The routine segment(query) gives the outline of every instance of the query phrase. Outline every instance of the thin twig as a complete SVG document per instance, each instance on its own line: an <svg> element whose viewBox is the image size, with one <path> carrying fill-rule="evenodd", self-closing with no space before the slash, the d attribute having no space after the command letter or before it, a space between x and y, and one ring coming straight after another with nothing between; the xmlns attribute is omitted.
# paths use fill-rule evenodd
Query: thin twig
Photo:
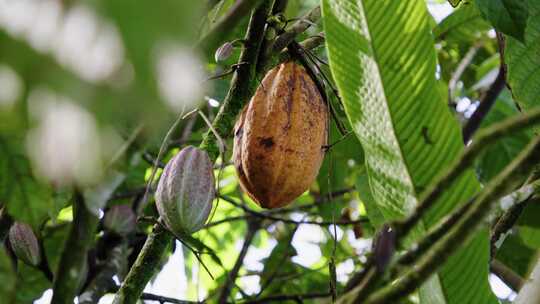
<svg viewBox="0 0 540 304"><path fill-rule="evenodd" d="M318 293L291 294L274 295L258 299L248 300L240 303L245 304L253 304L270 303L274 302L281 303L285 301L294 301L298 303L303 303L304 300L314 299L321 298L327 298L332 295L328 292L320 292Z"/></svg>
<svg viewBox="0 0 540 304"><path fill-rule="evenodd" d="M258 218L265 219L273 221L279 221L284 223L296 225L307 224L317 225L321 226L340 225L352 225L360 223L365 223L369 221L367 219L363 218L356 220L351 220L329 221L320 221L302 220L298 221L290 219L275 216L268 212L258 212L236 202L232 198L223 195L219 197L229 203L244 210L248 214Z"/></svg>
<svg viewBox="0 0 540 304"><path fill-rule="evenodd" d="M226 281L222 288L219 296L218 303L223 304L227 303L227 300L237 277L240 269L243 264L244 259L251 244L260 226L260 221L256 220L247 220L248 227L247 232L244 238L244 242L234 265L232 269L228 272Z"/></svg>
<svg viewBox="0 0 540 304"><path fill-rule="evenodd" d="M476 54L483 44L483 42L479 42L472 45L464 56L459 63L456 69L452 75L449 81L448 88L448 103L451 107L455 107L454 96L454 92L456 88L457 84L465 70L470 65Z"/></svg>

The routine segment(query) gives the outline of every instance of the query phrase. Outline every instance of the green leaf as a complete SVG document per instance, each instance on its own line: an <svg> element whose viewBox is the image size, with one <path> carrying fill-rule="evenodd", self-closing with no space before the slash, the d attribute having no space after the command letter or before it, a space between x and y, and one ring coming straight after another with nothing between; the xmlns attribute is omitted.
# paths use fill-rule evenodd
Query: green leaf
<svg viewBox="0 0 540 304"><path fill-rule="evenodd" d="M531 132L523 131L514 135L502 138L492 145L487 148L477 160L476 166L479 177L485 183L502 171L525 147L532 138ZM512 116L517 115L519 112L514 103L508 90L504 90L501 94L493 107L485 118L481 127L485 128Z"/></svg>
<svg viewBox="0 0 540 304"><path fill-rule="evenodd" d="M507 81L511 88L513 96L522 109L527 110L540 104L540 86L536 85L540 82L540 56L537 55L540 53L540 1L529 1L529 9L530 17L527 22L524 43L512 37L507 37L507 43L505 53L505 59L508 69Z"/></svg>
<svg viewBox="0 0 540 304"><path fill-rule="evenodd" d="M519 40L524 41L524 36L527 20L529 16L529 12L527 2L529 0L476 0L479 9L483 15L493 26L496 29Z"/></svg>
<svg viewBox="0 0 540 304"><path fill-rule="evenodd" d="M531 203L524 209L523 213L518 222L519 227L518 233L526 245L530 247L535 249L540 250L540 221L538 221L538 217L540 214L540 204L536 203Z"/></svg>
<svg viewBox="0 0 540 304"><path fill-rule="evenodd" d="M321 195L351 187L355 181L348 179L356 166L363 164L363 155L362 148L356 137L352 134L343 139L335 125L331 123L330 134L330 145L337 143L326 153L324 161L319 171L317 182L319 186L319 190ZM339 217L342 209L347 203L343 196L332 199L332 203L326 204L319 204L317 207L319 215L325 220L332 220L333 217Z"/></svg>
<svg viewBox="0 0 540 304"><path fill-rule="evenodd" d="M51 189L34 178L32 174L29 161L23 153L23 142L6 136L0 135L0 202L7 204L8 212L11 216L18 220L25 222L36 228L49 216L50 210L55 210Z"/></svg>
<svg viewBox="0 0 540 304"><path fill-rule="evenodd" d="M7 254L4 246L0 246L0 282L2 282L0 285L0 297L2 300L2 302L8 304L15 303L14 301L16 293L16 273L12 263L8 255Z"/></svg>
<svg viewBox="0 0 540 304"><path fill-rule="evenodd" d="M436 40L453 41L470 41L478 38L480 31L484 31L490 28L489 24L483 19L478 9L474 3L469 3L471 4L461 6L445 18L432 30Z"/></svg>
<svg viewBox="0 0 540 304"><path fill-rule="evenodd" d="M380 228L385 222L384 216L382 215L372 194L369 184L369 177L365 174L361 174L357 177L355 185L358 192L360 198L364 204L369 219L372 225L376 228Z"/></svg>
<svg viewBox="0 0 540 304"><path fill-rule="evenodd" d="M518 236L514 235L510 235L505 239L503 244L499 250L497 251L496 258L515 272L522 277L527 277L529 271L535 264L537 260L538 251L531 248L525 245L523 241Z"/></svg>
<svg viewBox="0 0 540 304"><path fill-rule="evenodd" d="M402 218L411 212L416 205L419 195L428 184L450 164L463 148L459 126L449 112L445 101L442 97L435 77L436 63L434 44L424 1L388 1L366 0L353 2L344 0L336 1L324 0L323 11L331 70L343 100L349 120L364 149L369 183L374 199L386 220ZM457 252L439 272L420 290L421 303L432 303L433 298L442 303L495 303L496 299L487 283L488 245L487 231L483 230L464 248ZM467 170L445 193L436 206L423 220L424 227L430 227L459 204L463 203L479 190L479 185L471 170Z"/></svg>
<svg viewBox="0 0 540 304"><path fill-rule="evenodd" d="M41 297L45 290L52 287L52 283L48 280L40 270L30 267L24 264L18 264L17 293L17 303L31 303L35 300Z"/></svg>

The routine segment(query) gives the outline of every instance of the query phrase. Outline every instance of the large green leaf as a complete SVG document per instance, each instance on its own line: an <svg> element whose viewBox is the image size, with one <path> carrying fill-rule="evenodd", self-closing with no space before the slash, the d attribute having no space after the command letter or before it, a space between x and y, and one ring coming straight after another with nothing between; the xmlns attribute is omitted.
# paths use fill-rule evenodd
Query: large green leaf
<svg viewBox="0 0 540 304"><path fill-rule="evenodd" d="M524 40L524 34L528 15L527 0L476 0L479 9L487 20L498 30L506 34L514 37L520 40Z"/></svg>
<svg viewBox="0 0 540 304"><path fill-rule="evenodd" d="M347 115L364 149L369 182L374 198L386 220L403 218L416 206L419 195L438 173L444 170L463 149L459 126L450 113L438 89L435 76L436 60L433 38L431 34L424 1L394 1L366 0L353 2L344 0L336 1L324 0L323 10L331 70L345 105ZM422 303L492 303L496 301L488 286L488 245L487 232L483 230L464 248L459 251L420 291ZM423 220L423 225L429 228L457 205L466 201L479 190L479 185L471 170L467 170L455 184L447 190L435 207Z"/></svg>
<svg viewBox="0 0 540 304"><path fill-rule="evenodd" d="M540 104L540 76L540 2L531 0L529 3L529 11L530 17L528 20L525 35L525 42L523 43L512 37L507 37L507 44L505 52L505 61L508 67L508 72L507 79L512 91L512 93L521 108L526 110Z"/></svg>

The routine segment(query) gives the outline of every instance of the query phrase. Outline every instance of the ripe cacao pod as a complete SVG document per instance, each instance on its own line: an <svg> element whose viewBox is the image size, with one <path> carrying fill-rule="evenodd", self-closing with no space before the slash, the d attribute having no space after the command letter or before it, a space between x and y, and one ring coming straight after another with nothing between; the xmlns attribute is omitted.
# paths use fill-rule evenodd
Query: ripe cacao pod
<svg viewBox="0 0 540 304"><path fill-rule="evenodd" d="M158 211L165 225L174 233L178 235L194 233L202 228L206 222L212 208L212 202L215 197L213 166L208 154L203 150L189 146L182 150L167 163L161 176L155 194L155 198Z"/></svg>
<svg viewBox="0 0 540 304"><path fill-rule="evenodd" d="M328 125L327 121L328 113L327 107L317 87L304 68L292 62L287 62L269 71L249 103L243 110L235 126L233 158L241 186L248 195L263 208L278 208L286 205L306 191L316 178L324 157L324 147L327 143Z"/></svg>
<svg viewBox="0 0 540 304"><path fill-rule="evenodd" d="M40 249L37 239L32 229L28 224L20 222L16 222L10 227L9 234L9 241L12 249L15 255L26 264L35 266L39 264L41 260Z"/></svg>
<svg viewBox="0 0 540 304"><path fill-rule="evenodd" d="M104 220L104 225L108 230L112 231L117 234L122 236L127 235L135 230L136 224L136 216L134 212L129 205L115 205L110 208L105 215Z"/></svg>

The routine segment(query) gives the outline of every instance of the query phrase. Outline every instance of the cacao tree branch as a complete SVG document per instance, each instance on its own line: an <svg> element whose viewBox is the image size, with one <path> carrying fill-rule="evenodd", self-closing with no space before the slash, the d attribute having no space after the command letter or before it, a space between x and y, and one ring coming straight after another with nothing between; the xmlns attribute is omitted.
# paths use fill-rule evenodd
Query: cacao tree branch
<svg viewBox="0 0 540 304"><path fill-rule="evenodd" d="M505 39L502 33L496 32L499 51L500 61L501 61L498 74L496 79L490 87L482 99L478 107L466 123L462 131L464 143L467 143L471 139L473 135L480 127L481 123L496 101L506 84L506 66L504 61Z"/></svg>
<svg viewBox="0 0 540 304"><path fill-rule="evenodd" d="M490 253L491 259L495 257L497 249L497 243L503 235L513 227L519 218L525 208L529 203L534 202L540 203L540 198L536 195L530 195L535 191L534 189L539 187L540 181L537 181L531 185L527 185L510 195L508 199L513 202L512 206L501 216L497 220L492 229L490 240Z"/></svg>
<svg viewBox="0 0 540 304"><path fill-rule="evenodd" d="M434 180L421 195L417 206L413 213L407 218L390 224L395 230L397 246L401 244L404 238L419 221L427 211L450 186L459 175L470 166L477 155L493 142L504 136L514 133L525 128L530 127L540 122L540 108L536 108L527 113L514 116L492 126L482 131L468 147L464 150L459 158L441 175ZM363 270L355 274L347 284L345 290L349 291L358 285L365 286L369 280L372 284L382 278L380 273L373 276L374 262L371 258L366 264Z"/></svg>
<svg viewBox="0 0 540 304"><path fill-rule="evenodd" d="M72 304L80 285L80 280L83 279L83 269L87 261L87 252L94 240L94 236L99 220L99 218L89 211L85 204L84 198L81 193L76 192L73 207L74 216L68 237L64 245L59 264L53 284L53 292L52 303L59 303Z"/></svg>
<svg viewBox="0 0 540 304"><path fill-rule="evenodd" d="M156 224L153 228L136 260L115 296L113 303L136 303L149 280L152 278L161 260L162 255L168 245L172 240L172 236L161 224Z"/></svg>
<svg viewBox="0 0 540 304"><path fill-rule="evenodd" d="M490 270L498 277L507 285L513 290L517 292L520 290L524 283L524 279L514 272L513 270L497 260L493 259L490 264Z"/></svg>
<svg viewBox="0 0 540 304"><path fill-rule="evenodd" d="M490 87L480 102L478 107L467 121L462 131L463 140L466 144L471 139L473 135L479 128L484 118L488 113L492 107L495 103L498 97L504 88L506 83L506 78L504 69L501 65L497 77L494 82Z"/></svg>
<svg viewBox="0 0 540 304"><path fill-rule="evenodd" d="M261 44L263 39L266 26L266 20L269 13L272 8L273 0L266 0L253 12L250 21L245 39L244 48L241 53L239 59L239 64L233 75L230 88L214 121L213 127L222 138L226 138L232 131L236 117L246 103L248 102L256 88L256 68ZM211 159L214 160L219 156L219 148L216 136L209 130L203 139L200 147L208 152Z"/></svg>
<svg viewBox="0 0 540 304"><path fill-rule="evenodd" d="M218 114L213 123L213 127L222 137L226 137L232 130L236 116L244 105L249 99L254 90L253 81L255 77L255 68L261 42L263 38L268 14L272 8L273 0L265 0L252 12L243 49L240 56L239 61L249 63L240 65L234 74L229 91ZM166 248L167 244L171 242L173 237L160 225L155 225L153 231L149 236L129 273L116 294L114 303L133 303L137 301L147 283L159 267L162 255ZM201 148L206 150L213 161L217 159L219 152L216 136L210 130L204 137ZM229 28L223 28L219 30L229 30ZM250 2L260 2L258 1L246 1Z"/></svg>
<svg viewBox="0 0 540 304"><path fill-rule="evenodd" d="M412 292L432 274L440 268L452 254L468 242L476 230L483 225L484 220L501 197L516 187L520 180L530 174L534 165L540 162L540 135L532 140L524 150L498 175L480 192L466 213L453 228L431 247L413 268L409 269L405 274L390 285L384 287L369 296L363 303L376 304L393 303ZM352 300L357 302L365 299L355 296L362 291L357 287L344 297L342 303L348 303Z"/></svg>
<svg viewBox="0 0 540 304"><path fill-rule="evenodd" d="M248 218L247 223L248 228L246 234L244 238L244 242L234 265L232 269L228 272L226 281L222 288L218 299L218 303L223 304L227 303L227 300L238 275L240 269L243 264L244 259L251 244L255 236L261 225L259 220L249 220Z"/></svg>

